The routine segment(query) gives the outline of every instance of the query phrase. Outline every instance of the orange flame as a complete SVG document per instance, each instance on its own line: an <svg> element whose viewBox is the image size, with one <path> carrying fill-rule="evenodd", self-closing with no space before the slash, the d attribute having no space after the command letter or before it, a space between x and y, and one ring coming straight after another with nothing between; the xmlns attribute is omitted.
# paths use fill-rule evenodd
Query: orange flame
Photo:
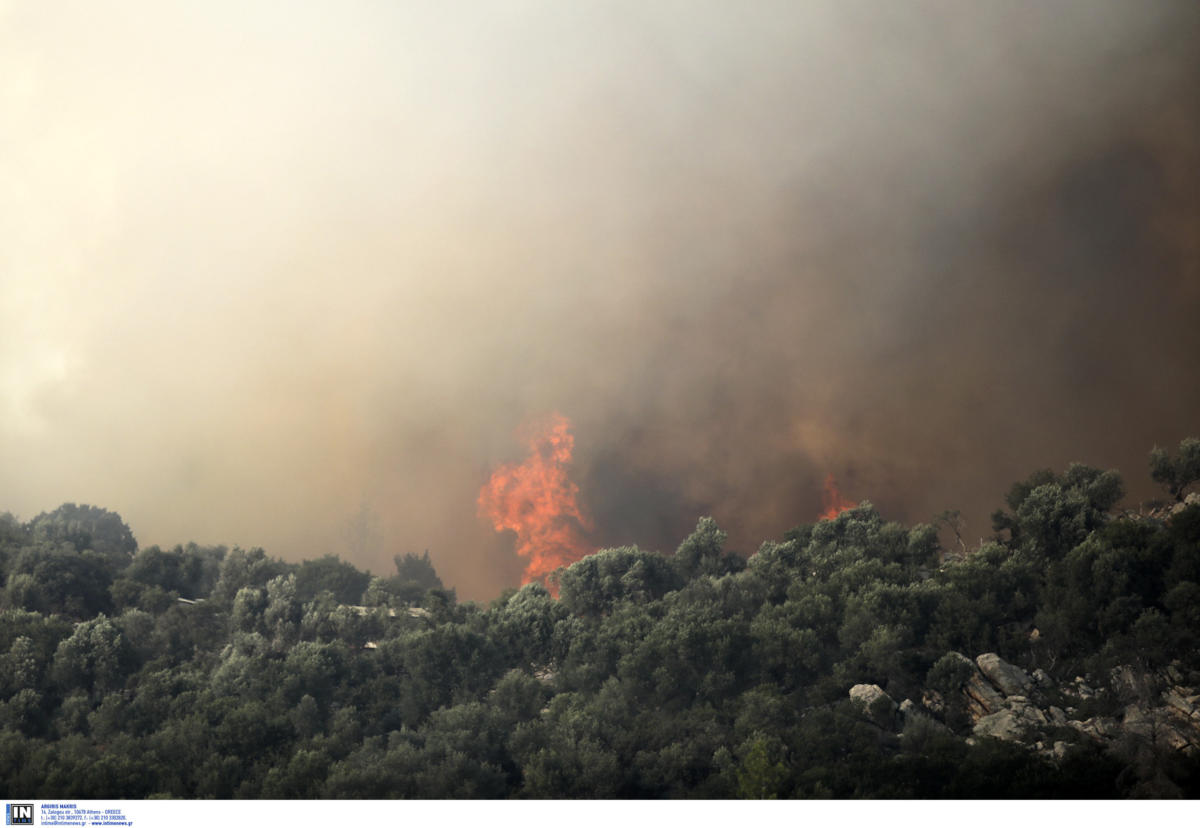
<svg viewBox="0 0 1200 828"><path fill-rule="evenodd" d="M558 567L568 565L595 551L585 540L584 532L591 530L590 521L583 515L577 502L578 488L567 476L567 467L571 460L574 443L568 419L555 412L543 428L532 436L529 442L530 453L523 463L498 467L478 496L479 514L491 522L496 531L512 530L517 536L516 553L528 560L521 584L537 580L545 581L546 577Z"/></svg>
<svg viewBox="0 0 1200 828"><path fill-rule="evenodd" d="M822 498L822 511L817 519L822 520L832 519L842 512L854 508L857 504L843 497L838 489L834 476L830 472L825 480Z"/></svg>

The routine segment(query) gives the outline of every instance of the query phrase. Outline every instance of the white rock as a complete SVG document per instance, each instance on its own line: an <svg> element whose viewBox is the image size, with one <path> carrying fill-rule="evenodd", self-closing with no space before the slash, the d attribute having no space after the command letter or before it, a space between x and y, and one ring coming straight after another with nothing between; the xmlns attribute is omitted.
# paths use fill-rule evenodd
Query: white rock
<svg viewBox="0 0 1200 828"><path fill-rule="evenodd" d="M991 737L1007 741L1018 741L1023 735L1026 728L1018 716L1013 711L1005 709L982 717L974 725L973 732L976 736Z"/></svg>
<svg viewBox="0 0 1200 828"><path fill-rule="evenodd" d="M852 687L848 693L851 700L860 704L866 713L878 724L883 727L891 727L893 717L897 709L897 705L891 697L876 684L859 684ZM880 699L886 700L888 713L884 715L878 710L877 703Z"/></svg>
<svg viewBox="0 0 1200 828"><path fill-rule="evenodd" d="M981 672L987 677L990 682L1006 695L1014 695L1021 694L1033 684L1030 676L1022 669L1006 662L994 653L986 653L977 657L976 662Z"/></svg>

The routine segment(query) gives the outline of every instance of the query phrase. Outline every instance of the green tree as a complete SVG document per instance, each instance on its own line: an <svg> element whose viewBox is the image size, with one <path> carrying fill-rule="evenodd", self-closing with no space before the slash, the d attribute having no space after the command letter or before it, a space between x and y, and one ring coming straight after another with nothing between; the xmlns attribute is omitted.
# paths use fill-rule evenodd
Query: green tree
<svg viewBox="0 0 1200 828"><path fill-rule="evenodd" d="M127 566L137 549L137 543L131 531L118 514L98 507L66 503L51 512L39 514L29 524L32 537L36 541L45 541L52 544L69 543L78 551L93 550L115 571Z"/></svg>
<svg viewBox="0 0 1200 828"><path fill-rule="evenodd" d="M744 567L744 562L741 557L723 550L727 534L719 529L715 520L711 517L703 517L698 521L695 531L678 546L672 561L684 580L688 580L703 575L718 577L727 573L738 571Z"/></svg>
<svg viewBox="0 0 1200 828"><path fill-rule="evenodd" d="M603 550L582 559L561 572L559 577L560 597L564 606L571 612L591 616L596 616L609 612L618 601L644 602L658 599L681 585L681 580L671 562L658 553L642 551L635 546Z"/></svg>
<svg viewBox="0 0 1200 828"><path fill-rule="evenodd" d="M295 572L295 585L296 597L303 603L311 600L321 591L329 591L339 603L355 605L361 604L363 593L371 579L369 573L363 572L332 555L327 555L321 558L302 562Z"/></svg>
<svg viewBox="0 0 1200 828"><path fill-rule="evenodd" d="M743 799L777 799L783 791L783 786L788 776L787 768L781 758L784 748L779 740L758 732L739 748L740 760L737 767L737 797Z"/></svg>
<svg viewBox="0 0 1200 828"><path fill-rule="evenodd" d="M78 688L88 691L107 692L118 687L129 669L133 666L133 653L127 641L114 622L102 614L95 618L78 624L71 636L61 642L55 653L51 672L58 685L67 690Z"/></svg>
<svg viewBox="0 0 1200 828"><path fill-rule="evenodd" d="M389 589L403 604L418 605L430 590L445 590L444 584L434 569L428 549L420 556L410 553L394 556L393 560L397 573L386 581Z"/></svg>
<svg viewBox="0 0 1200 828"><path fill-rule="evenodd" d="M1200 480L1200 439L1193 437L1182 439L1173 458L1167 450L1157 447L1152 450L1149 457L1152 479L1164 486L1172 497L1177 501L1182 501L1187 488Z"/></svg>

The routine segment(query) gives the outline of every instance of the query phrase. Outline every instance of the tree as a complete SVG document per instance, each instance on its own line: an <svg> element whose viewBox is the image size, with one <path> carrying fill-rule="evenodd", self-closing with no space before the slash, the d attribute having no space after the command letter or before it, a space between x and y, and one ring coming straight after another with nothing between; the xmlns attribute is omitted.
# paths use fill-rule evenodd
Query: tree
<svg viewBox="0 0 1200 828"><path fill-rule="evenodd" d="M1058 559L1083 540L1091 531L1106 523L1108 513L1124 495L1124 485L1118 472L1114 470L1103 471L1080 464L1071 464L1061 476L1046 470L1036 472L1023 482L1014 484L1006 499L1013 513L997 512L992 517L996 532L1009 531L1008 543L1011 547L1023 549L1039 561Z"/></svg>
<svg viewBox="0 0 1200 828"><path fill-rule="evenodd" d="M79 623L70 637L60 643L55 653L51 672L58 684L67 689L78 688L105 692L116 688L132 663L133 654L127 641L112 620L101 614L94 619Z"/></svg>
<svg viewBox="0 0 1200 828"><path fill-rule="evenodd" d="M641 602L656 600L681 585L679 576L669 560L655 552L645 552L633 546L602 550L579 561L562 571L559 577L562 604L574 613L595 616L611 611L616 603L626 600Z"/></svg>
<svg viewBox="0 0 1200 828"><path fill-rule="evenodd" d="M112 601L109 591L112 581L112 572L101 557L90 549L80 554L69 542L53 543L47 539L22 549L11 564L7 587L8 605L45 613L60 613L83 619L112 609Z"/></svg>
<svg viewBox="0 0 1200 828"><path fill-rule="evenodd" d="M674 565L684 579L689 580L701 575L720 576L730 572L738 571L744 567L744 562L737 554L726 553L723 548L728 535L719 528L713 517L702 517L691 535L680 544L673 559Z"/></svg>
<svg viewBox="0 0 1200 828"><path fill-rule="evenodd" d="M777 738L769 737L762 733L757 733L739 748L740 762L736 770L737 796L742 799L777 799L787 778L787 770L781 758L784 747Z"/></svg>
<svg viewBox="0 0 1200 828"><path fill-rule="evenodd" d="M93 550L106 560L113 569L120 569L127 565L137 549L137 543L131 531L118 514L104 509L87 505L79 506L69 502L50 512L40 514L29 523L34 540L44 540L53 543L70 542L77 551Z"/></svg>
<svg viewBox="0 0 1200 828"><path fill-rule="evenodd" d="M1156 447L1151 451L1149 459L1152 479L1164 486L1172 497L1177 501L1182 501L1184 491L1190 486L1200 480L1200 439L1191 437L1181 440L1175 457L1171 457L1165 449Z"/></svg>
<svg viewBox="0 0 1200 828"><path fill-rule="evenodd" d="M332 555L327 555L319 559L307 560L300 564L295 573L295 590L297 598L302 602L309 602L321 591L330 591L340 604L359 604L371 578L369 573L364 572Z"/></svg>
<svg viewBox="0 0 1200 828"><path fill-rule="evenodd" d="M421 557L411 553L394 556L393 560L396 568L396 574L387 580L387 587L401 602L412 605L420 603L429 590L445 590L444 584L434 569L428 550Z"/></svg>

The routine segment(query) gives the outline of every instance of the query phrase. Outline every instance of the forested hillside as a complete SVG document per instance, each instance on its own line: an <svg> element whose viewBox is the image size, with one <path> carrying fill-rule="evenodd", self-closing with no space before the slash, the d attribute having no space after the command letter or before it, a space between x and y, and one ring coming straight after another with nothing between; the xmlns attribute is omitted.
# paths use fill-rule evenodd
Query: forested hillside
<svg viewBox="0 0 1200 828"><path fill-rule="evenodd" d="M1120 475L1075 464L1061 473L1040 472L1013 486L991 539L975 549L955 541L951 514L935 525L900 526L865 503L814 525L801 525L745 558L725 549L725 536L709 517L671 555L629 547L601 551L558 573L558 599L539 583L506 592L490 605L457 602L426 557L398 556L391 577L373 577L332 556L293 565L256 550L187 546L140 549L119 515L95 507L67 505L29 521L0 520L0 786L14 796L46 798L241 797L1024 797L1197 796L1200 780L1200 498L1187 493L1200 475L1200 441L1187 440L1173 453L1154 453L1150 467L1172 501L1135 513L1114 511L1124 494Z"/></svg>

